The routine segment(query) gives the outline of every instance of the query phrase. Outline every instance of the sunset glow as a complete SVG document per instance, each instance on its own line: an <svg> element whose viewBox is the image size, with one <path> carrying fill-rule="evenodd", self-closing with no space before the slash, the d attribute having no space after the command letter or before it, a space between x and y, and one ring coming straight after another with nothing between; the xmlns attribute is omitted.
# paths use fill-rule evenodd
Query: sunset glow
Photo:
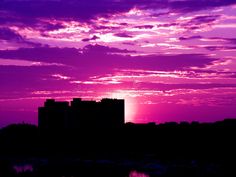
<svg viewBox="0 0 236 177"><path fill-rule="evenodd" d="M0 91L0 127L15 122L23 122L37 123L37 107L43 104L45 98L54 98L58 100L70 100L74 97L81 97L87 100L98 100L109 97L125 99L125 108L126 122L138 122L197 121L205 122L220 120L229 117L236 117L236 2L232 0L180 0L158 0L136 1L124 0L120 1L114 0L106 0L70 1L65 0L53 1L24 1L12 0L0 2L0 78L1 84Z"/></svg>

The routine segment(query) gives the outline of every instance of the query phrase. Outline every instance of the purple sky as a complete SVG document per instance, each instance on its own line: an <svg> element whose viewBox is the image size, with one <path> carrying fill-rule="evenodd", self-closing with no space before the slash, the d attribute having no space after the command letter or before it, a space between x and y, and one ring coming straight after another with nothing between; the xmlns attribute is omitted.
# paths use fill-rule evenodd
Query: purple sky
<svg viewBox="0 0 236 177"><path fill-rule="evenodd" d="M236 117L236 0L99 0L0 0L0 127L12 123L27 122L37 124L37 107L42 105L46 98L54 98L58 100L70 100L74 97L81 97L88 100L98 100L105 97L120 98L126 99L126 121L138 122L197 121L206 122Z"/></svg>

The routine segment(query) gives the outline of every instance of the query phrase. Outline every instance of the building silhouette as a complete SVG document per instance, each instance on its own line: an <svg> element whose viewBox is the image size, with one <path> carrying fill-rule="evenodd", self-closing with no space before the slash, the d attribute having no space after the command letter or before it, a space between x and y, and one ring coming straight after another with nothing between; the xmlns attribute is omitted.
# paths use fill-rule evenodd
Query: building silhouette
<svg viewBox="0 0 236 177"><path fill-rule="evenodd" d="M109 99L107 98L100 101L85 101L80 98L74 98L71 103L63 101L64 102L56 101L53 99L47 99L44 104L44 107L39 107L38 112L38 123L39 129L43 130L58 131L64 130L83 129L99 128L106 129L123 127L125 119L124 112L124 100L120 99Z"/></svg>

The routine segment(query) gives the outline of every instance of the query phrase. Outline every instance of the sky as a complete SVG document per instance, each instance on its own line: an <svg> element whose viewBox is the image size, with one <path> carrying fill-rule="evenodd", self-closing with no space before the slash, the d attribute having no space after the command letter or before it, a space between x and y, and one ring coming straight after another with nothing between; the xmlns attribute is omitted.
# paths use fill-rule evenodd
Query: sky
<svg viewBox="0 0 236 177"><path fill-rule="evenodd" d="M30 123L37 124L37 109L48 98L53 98L59 101L69 101L76 97L80 97L86 100L99 100L103 98L125 98L126 122L144 123L149 122L160 123L174 121L190 121L209 122L221 120L225 118L236 118L236 0L0 0L0 127L13 123Z"/></svg>

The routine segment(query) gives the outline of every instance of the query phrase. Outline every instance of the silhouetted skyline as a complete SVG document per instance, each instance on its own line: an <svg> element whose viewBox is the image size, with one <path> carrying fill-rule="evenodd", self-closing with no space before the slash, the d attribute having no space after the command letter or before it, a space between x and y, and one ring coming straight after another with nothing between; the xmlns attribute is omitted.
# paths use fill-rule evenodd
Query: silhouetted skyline
<svg viewBox="0 0 236 177"><path fill-rule="evenodd" d="M113 99L103 98L100 102L92 101L85 101L80 98L73 98L70 104L66 101L62 101L60 102L53 99L47 99L44 104L44 107L39 107L38 112L38 126L40 130L45 131L57 131L61 132L63 131L70 130L83 129L87 131L97 129L109 129L120 128L124 125L125 121L125 104L124 100L118 99Z"/></svg>

